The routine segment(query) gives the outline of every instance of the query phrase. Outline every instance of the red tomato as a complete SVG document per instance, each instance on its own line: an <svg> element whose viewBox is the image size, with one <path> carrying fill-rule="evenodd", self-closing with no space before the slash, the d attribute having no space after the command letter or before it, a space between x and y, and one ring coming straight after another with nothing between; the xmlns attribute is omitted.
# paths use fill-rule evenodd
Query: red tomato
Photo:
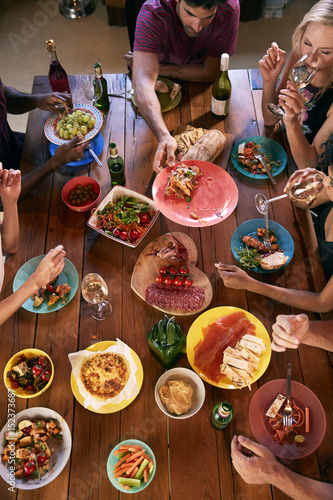
<svg viewBox="0 0 333 500"><path fill-rule="evenodd" d="M150 223L150 217L146 214L141 214L139 215L140 219L140 223L143 225L146 225Z"/></svg>
<svg viewBox="0 0 333 500"><path fill-rule="evenodd" d="M25 355L23 353L18 359L18 360L20 363L26 360L27 359Z"/></svg>
<svg viewBox="0 0 333 500"><path fill-rule="evenodd" d="M37 468L35 462L33 461L29 461L24 465L24 469L23 474L25 476L29 476L35 472Z"/></svg>
<svg viewBox="0 0 333 500"><path fill-rule="evenodd" d="M168 269L167 266L162 266L161 268L160 266L159 273L160 274L164 275L166 274Z"/></svg>
<svg viewBox="0 0 333 500"><path fill-rule="evenodd" d="M116 227L113 231L113 236L118 238L120 235L120 230L117 228Z"/></svg>
<svg viewBox="0 0 333 500"><path fill-rule="evenodd" d="M11 380L11 385L13 389L16 389L21 386L19 384L17 381L13 380Z"/></svg>
<svg viewBox="0 0 333 500"><path fill-rule="evenodd" d="M140 237L140 233L136 230L134 229L130 231L129 235L131 240L135 241Z"/></svg>
<svg viewBox="0 0 333 500"><path fill-rule="evenodd" d="M187 286L191 286L193 283L193 278L189 276L188 275L185 279L185 285Z"/></svg>
<svg viewBox="0 0 333 500"><path fill-rule="evenodd" d="M128 235L129 234L125 231L121 231L119 236L121 237L119 238L125 241L127 239Z"/></svg>
<svg viewBox="0 0 333 500"><path fill-rule="evenodd" d="M44 357L40 357L38 360L38 365L39 365L44 368L45 367L47 366L49 362L48 363L48 359Z"/></svg>
<svg viewBox="0 0 333 500"><path fill-rule="evenodd" d="M163 275L159 274L155 276L155 282L161 284L163 283L164 279Z"/></svg>
<svg viewBox="0 0 333 500"><path fill-rule="evenodd" d="M32 384L29 384L25 386L24 389L25 391L30 392L34 390L34 388Z"/></svg>
<svg viewBox="0 0 333 500"><path fill-rule="evenodd" d="M252 148L254 145L252 141L251 141L246 144L246 148Z"/></svg>
<svg viewBox="0 0 333 500"><path fill-rule="evenodd" d="M22 429L22 432L25 434L29 434L31 430L31 426L27 427L26 427Z"/></svg>
<svg viewBox="0 0 333 500"><path fill-rule="evenodd" d="M189 273L189 269L187 267L183 266L181 266L179 270L179 273L182 274L188 275Z"/></svg>
<svg viewBox="0 0 333 500"><path fill-rule="evenodd" d="M43 369L41 366L37 365L35 365L34 367L33 365L32 371L33 375L37 377L42 373Z"/></svg>
<svg viewBox="0 0 333 500"><path fill-rule="evenodd" d="M41 452L37 454L37 460L38 464L42 464L45 463L48 458L46 454L47 453Z"/></svg>
<svg viewBox="0 0 333 500"><path fill-rule="evenodd" d="M174 280L174 284L178 286L182 286L184 283L184 277L182 276L177 276Z"/></svg>
<svg viewBox="0 0 333 500"><path fill-rule="evenodd" d="M168 270L170 274L178 274L178 269L174 266L173 266L168 269Z"/></svg>
<svg viewBox="0 0 333 500"><path fill-rule="evenodd" d="M51 293L55 293L55 289L56 291L55 287L49 284L48 286L47 284L47 290Z"/></svg>
<svg viewBox="0 0 333 500"><path fill-rule="evenodd" d="M172 276L166 276L163 281L163 284L170 285L173 283L174 279L174 277Z"/></svg>
<svg viewBox="0 0 333 500"><path fill-rule="evenodd" d="M50 380L51 372L50 370L46 370L43 374L41 378L42 378L43 381L48 382Z"/></svg>

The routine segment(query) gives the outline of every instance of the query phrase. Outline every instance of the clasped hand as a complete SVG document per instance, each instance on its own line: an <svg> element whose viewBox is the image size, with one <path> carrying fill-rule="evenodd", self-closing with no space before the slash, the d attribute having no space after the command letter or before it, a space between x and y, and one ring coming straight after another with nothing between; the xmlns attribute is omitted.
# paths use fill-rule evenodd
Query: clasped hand
<svg viewBox="0 0 333 500"><path fill-rule="evenodd" d="M35 97L37 106L42 110L47 111L61 115L62 108L65 108L67 113L69 112L70 100L71 96L66 93L53 93L51 94L38 94L33 97Z"/></svg>

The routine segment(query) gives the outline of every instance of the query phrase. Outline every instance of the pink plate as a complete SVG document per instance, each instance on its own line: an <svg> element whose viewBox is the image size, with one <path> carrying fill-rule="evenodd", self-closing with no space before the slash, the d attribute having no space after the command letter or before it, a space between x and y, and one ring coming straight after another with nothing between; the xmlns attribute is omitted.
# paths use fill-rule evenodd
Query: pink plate
<svg viewBox="0 0 333 500"><path fill-rule="evenodd" d="M262 386L254 395L251 401L249 409L249 418L251 429L258 442L268 448L275 456L286 459L297 459L306 457L316 450L320 445L324 437L326 429L326 418L325 413L320 401L312 391L302 384L292 380L291 391L291 397L300 402L310 410L310 430L309 434L305 434L305 442L302 444L298 444L293 441L281 444L274 441L270 432L269 427L265 425L266 417L266 412L278 394L286 395L286 379L278 379L269 382Z"/></svg>
<svg viewBox="0 0 333 500"><path fill-rule="evenodd" d="M203 172L203 176L198 178L199 186L192 193L191 200L188 204L185 199L178 199L174 193L167 198L164 194L164 190L167 184L168 177L171 171L170 166L159 173L154 182L152 192L154 200L159 210L168 218L174 222L185 226L200 227L210 226L218 223L225 219L232 213L236 206L238 201L238 190L236 184L230 175L222 168L210 162L202 161L186 160L181 163L191 166L196 165ZM199 220L190 217L193 212L200 218ZM214 179L213 183L206 182L209 177Z"/></svg>

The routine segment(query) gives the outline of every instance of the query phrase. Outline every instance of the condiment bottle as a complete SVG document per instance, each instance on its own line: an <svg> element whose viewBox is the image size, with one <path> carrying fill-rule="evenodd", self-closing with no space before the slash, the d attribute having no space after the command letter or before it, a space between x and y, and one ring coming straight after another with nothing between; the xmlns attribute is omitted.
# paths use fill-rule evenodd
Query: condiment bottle
<svg viewBox="0 0 333 500"><path fill-rule="evenodd" d="M215 405L211 417L210 422L213 427L218 430L224 430L228 426L231 421L233 417L233 412L232 407L230 403L225 401Z"/></svg>
<svg viewBox="0 0 333 500"><path fill-rule="evenodd" d="M69 94L69 106L72 110L73 106L71 92L69 84L68 77L66 72L61 65L57 57L55 44L53 40L49 39L50 40L46 40L47 49L49 53L50 57L50 67L48 77L51 88L53 92L65 93Z"/></svg>
<svg viewBox="0 0 333 500"><path fill-rule="evenodd" d="M231 83L228 74L229 58L229 54L223 53L221 56L221 60L220 67L221 71L220 75L216 81L213 85L212 91L211 112L218 118L223 120L228 116L231 94Z"/></svg>
<svg viewBox="0 0 333 500"><path fill-rule="evenodd" d="M101 64L97 62L97 63L94 64L95 78L94 83L94 87L96 87L95 79L96 80L100 80L102 88L102 93L100 97L98 97L97 104L97 108L101 110L105 110L109 109L110 104L108 95L107 82L103 75L102 71Z"/></svg>
<svg viewBox="0 0 333 500"><path fill-rule="evenodd" d="M111 179L111 183L112 187L116 185L120 185L125 186L126 181L124 169L124 163L123 158L119 156L116 144L111 142L109 145L109 151L110 155L108 159L108 165L110 173Z"/></svg>

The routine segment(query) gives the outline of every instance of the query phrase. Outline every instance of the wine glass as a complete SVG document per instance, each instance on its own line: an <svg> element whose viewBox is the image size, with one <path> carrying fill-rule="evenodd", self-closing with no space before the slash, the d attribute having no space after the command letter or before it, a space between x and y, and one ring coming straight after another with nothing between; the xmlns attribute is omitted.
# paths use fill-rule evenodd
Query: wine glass
<svg viewBox="0 0 333 500"><path fill-rule="evenodd" d="M94 74L86 74L88 75L84 75L82 84L83 90L83 92L87 100L92 101L94 107L96 107L97 102L100 97L101 97L102 93L102 84L100 80L96 78Z"/></svg>
<svg viewBox="0 0 333 500"><path fill-rule="evenodd" d="M94 273L89 273L83 278L81 286L82 294L84 299L88 302L92 304L97 305L97 309L95 306L92 316L97 320L103 320L109 317L112 311L112 307L110 303L104 299L108 296L108 288L106 283L102 277L98 274Z"/></svg>
<svg viewBox="0 0 333 500"><path fill-rule="evenodd" d="M307 53L299 59L291 69L287 78L300 90L307 86L311 81L315 75L318 68L318 58L310 53ZM281 106L273 103L268 103L266 107L270 113L279 118L283 118L285 113Z"/></svg>

